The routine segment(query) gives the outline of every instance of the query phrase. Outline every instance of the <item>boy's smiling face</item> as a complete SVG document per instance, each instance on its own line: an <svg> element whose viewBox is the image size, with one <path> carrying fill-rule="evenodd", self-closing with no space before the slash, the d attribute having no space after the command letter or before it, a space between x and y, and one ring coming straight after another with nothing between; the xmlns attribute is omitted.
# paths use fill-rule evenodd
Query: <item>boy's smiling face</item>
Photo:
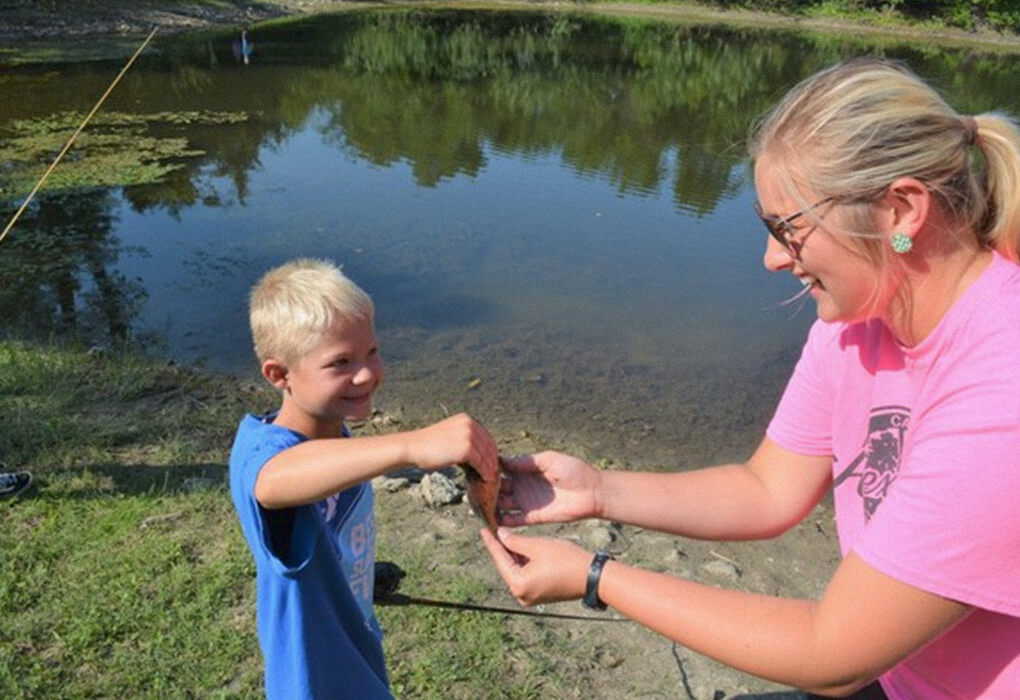
<svg viewBox="0 0 1020 700"><path fill-rule="evenodd" d="M312 349L298 360L283 368L283 376L275 384L284 391L283 405L276 422L311 437L337 437L342 420L365 420L371 415L373 395L383 379L384 371L372 319L343 318L337 320Z"/></svg>

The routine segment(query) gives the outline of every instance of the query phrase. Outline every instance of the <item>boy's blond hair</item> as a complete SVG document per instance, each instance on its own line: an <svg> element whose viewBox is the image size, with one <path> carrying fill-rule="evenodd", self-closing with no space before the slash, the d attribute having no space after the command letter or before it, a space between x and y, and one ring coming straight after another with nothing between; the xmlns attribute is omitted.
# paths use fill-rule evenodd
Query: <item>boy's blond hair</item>
<svg viewBox="0 0 1020 700"><path fill-rule="evenodd" d="M271 358L287 363L295 361L310 351L339 318L374 320L374 305L369 295L342 273L340 267L329 261L312 259L297 259L274 268L267 272L252 289L249 301L249 317L255 353L261 364Z"/></svg>

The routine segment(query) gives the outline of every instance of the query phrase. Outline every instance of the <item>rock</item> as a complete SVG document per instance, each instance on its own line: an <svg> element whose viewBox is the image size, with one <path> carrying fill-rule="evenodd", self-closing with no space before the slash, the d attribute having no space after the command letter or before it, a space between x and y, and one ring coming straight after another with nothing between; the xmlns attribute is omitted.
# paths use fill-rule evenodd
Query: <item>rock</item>
<svg viewBox="0 0 1020 700"><path fill-rule="evenodd" d="M596 654L596 658L599 664L605 668L612 669L616 668L624 662L624 658L613 651L609 649L601 649Z"/></svg>
<svg viewBox="0 0 1020 700"><path fill-rule="evenodd" d="M615 533L608 527L600 526L602 527L591 527L584 535L584 540L591 548L598 549L606 549L615 541L616 537Z"/></svg>
<svg viewBox="0 0 1020 700"><path fill-rule="evenodd" d="M434 508L452 504L459 502L463 496L463 492L450 478L439 472L433 472L425 475L421 480L420 487L421 495L427 505Z"/></svg>
<svg viewBox="0 0 1020 700"><path fill-rule="evenodd" d="M740 570L732 563L720 560L716 560L709 562L702 566L702 569L716 577L732 581L737 581L740 577Z"/></svg>
<svg viewBox="0 0 1020 700"><path fill-rule="evenodd" d="M403 490L409 488L411 484L410 480L404 477L393 478L382 476L373 480L373 487L379 490L384 490L391 493Z"/></svg>

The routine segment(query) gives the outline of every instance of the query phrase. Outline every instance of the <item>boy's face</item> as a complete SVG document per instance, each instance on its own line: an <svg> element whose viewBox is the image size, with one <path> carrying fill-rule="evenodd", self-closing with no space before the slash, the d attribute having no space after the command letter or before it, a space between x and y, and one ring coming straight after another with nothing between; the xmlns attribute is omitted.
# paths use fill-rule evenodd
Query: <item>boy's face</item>
<svg viewBox="0 0 1020 700"><path fill-rule="evenodd" d="M322 337L314 348L287 368L284 390L284 410L295 411L317 429L321 428L326 435L335 436L339 423L345 419L364 420L371 415L373 395L383 378L384 372L372 321L365 319L340 319Z"/></svg>

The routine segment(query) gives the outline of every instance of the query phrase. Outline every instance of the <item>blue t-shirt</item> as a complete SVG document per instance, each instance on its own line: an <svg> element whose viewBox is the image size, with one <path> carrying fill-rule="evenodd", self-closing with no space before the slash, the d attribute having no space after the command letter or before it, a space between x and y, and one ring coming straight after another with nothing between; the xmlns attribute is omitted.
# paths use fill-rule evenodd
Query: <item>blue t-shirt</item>
<svg viewBox="0 0 1020 700"><path fill-rule="evenodd" d="M390 698L379 627L372 608L374 580L374 528L373 497L370 485L365 482L314 504L279 510L262 509L253 495L258 472L274 455L307 439L302 435L273 424L274 415L264 416L245 415L239 426L230 458L230 481L232 498L247 542L255 558L257 574L256 616L258 635L265 663L265 682L267 698L355 698L360 699Z"/></svg>

